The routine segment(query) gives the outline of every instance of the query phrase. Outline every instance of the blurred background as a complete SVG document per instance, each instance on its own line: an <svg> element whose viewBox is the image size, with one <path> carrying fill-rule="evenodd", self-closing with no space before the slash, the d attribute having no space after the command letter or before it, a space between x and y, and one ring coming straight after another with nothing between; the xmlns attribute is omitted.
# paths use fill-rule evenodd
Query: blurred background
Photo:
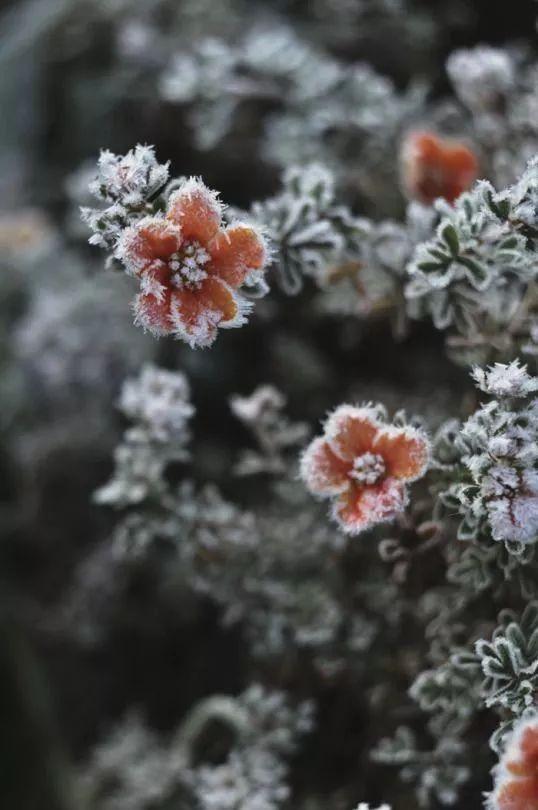
<svg viewBox="0 0 538 810"><path fill-rule="evenodd" d="M424 126L472 140L481 157L482 174L503 186L536 150L536 132L525 122L515 158L506 139L499 145L483 134L455 91L445 65L451 52L483 43L507 49L533 92L530 67L536 57L536 4L530 0L265 0L3 0L0 15L0 522L0 700L1 704L0 805L18 810L80 810L73 777L98 741L133 707L142 712L150 729L166 736L197 701L216 692L238 694L255 670L240 627L223 628L211 599L190 600L167 582L159 565L136 563L120 570L110 561L108 540L118 519L114 511L95 504L91 494L111 476L113 451L126 424L115 406L123 381L148 361L187 373L195 406L190 477L197 483L209 481L244 506L264 500L263 484L249 479L238 488L229 468L249 436L228 407L228 397L270 382L285 393L291 417L316 425L326 410L347 397L382 400L391 411L403 406L435 421L466 410L473 396L466 372L445 357L442 336L427 323L409 323L397 338L391 313L362 318L327 302L309 279L299 295L289 296L270 270L270 294L258 303L249 327L224 333L211 350L194 352L176 342L155 339L132 326L129 281L120 273L104 270L104 254L89 245L78 207L89 203L87 189L101 147L122 155L137 143L154 144L159 161L171 160L172 176L198 174L230 204L241 209L278 192L284 167L318 159L336 172L338 195L363 217L403 219L406 201L398 180L398 143L409 126ZM342 685L320 688L320 733L293 765L298 808L339 808L361 788L376 799L393 777L358 776L363 721L350 705ZM351 89L339 95L332 90L334 75L360 64ZM459 807L477 806L481 786L477 782ZM132 808L184 807L150 800ZM93 806L111 810L125 806L97 799ZM538 96L526 112L538 122ZM340 786L353 786L338 799Z"/></svg>

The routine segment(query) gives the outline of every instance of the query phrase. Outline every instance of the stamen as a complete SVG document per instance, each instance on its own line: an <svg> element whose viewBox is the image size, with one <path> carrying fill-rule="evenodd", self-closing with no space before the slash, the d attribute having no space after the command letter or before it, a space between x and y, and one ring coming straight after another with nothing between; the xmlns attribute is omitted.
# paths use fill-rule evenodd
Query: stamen
<svg viewBox="0 0 538 810"><path fill-rule="evenodd" d="M171 273L171 284L177 288L182 289L198 289L203 281L208 275L204 267L210 259L208 252L197 242L191 242L182 246L180 250L170 256L168 263Z"/></svg>
<svg viewBox="0 0 538 810"><path fill-rule="evenodd" d="M371 485L377 482L384 474L386 469L384 460L381 455L367 452L355 458L350 476L359 483Z"/></svg>

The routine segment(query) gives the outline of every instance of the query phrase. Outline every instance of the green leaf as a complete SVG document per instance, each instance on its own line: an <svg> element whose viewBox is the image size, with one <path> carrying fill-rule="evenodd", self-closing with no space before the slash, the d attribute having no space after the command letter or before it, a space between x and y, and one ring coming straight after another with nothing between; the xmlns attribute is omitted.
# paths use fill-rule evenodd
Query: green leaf
<svg viewBox="0 0 538 810"><path fill-rule="evenodd" d="M459 254L460 246L459 239L456 230L453 225L449 223L441 230L441 235L443 239L448 246L452 255L455 257Z"/></svg>

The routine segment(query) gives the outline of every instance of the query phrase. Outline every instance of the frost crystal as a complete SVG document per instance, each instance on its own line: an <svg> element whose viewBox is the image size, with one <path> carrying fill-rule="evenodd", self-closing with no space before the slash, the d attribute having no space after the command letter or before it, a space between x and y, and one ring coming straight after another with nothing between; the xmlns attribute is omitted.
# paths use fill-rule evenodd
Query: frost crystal
<svg viewBox="0 0 538 810"><path fill-rule="evenodd" d="M258 388L248 397L233 396L230 401L230 406L234 414L252 433L259 447L259 452L245 452L236 467L236 473L240 475L248 475L261 472L280 473L285 471L288 463L284 457L285 451L302 443L308 431L305 424L290 422L284 414L286 400L274 386L266 385Z"/></svg>
<svg viewBox="0 0 538 810"><path fill-rule="evenodd" d="M525 366L520 366L519 361L515 360L508 365L497 363L485 371L479 368L473 369L473 376L480 389L491 396L500 398L505 397L524 397L538 389L538 379L534 378L529 375Z"/></svg>
<svg viewBox="0 0 538 810"><path fill-rule="evenodd" d="M536 277L535 246L534 241L537 231L535 199L538 186L536 163L531 161L521 179L511 188L498 193L485 181L479 182L472 191L461 195L452 208L439 201L436 206L442 217L434 239L418 245L408 267L409 282L405 291L410 313L415 316L429 314L438 330L451 329L454 334L450 336L455 354L459 352L463 358L478 356L482 361L487 358L493 347L502 352L513 352L521 338L517 330L527 333L526 294Z"/></svg>
<svg viewBox="0 0 538 810"><path fill-rule="evenodd" d="M279 195L262 203L253 204L253 213L257 220L263 224L276 250L275 260L283 289L289 293L298 292L302 286L302 275L307 274L321 280L328 264L333 263L355 245L360 234L360 222L353 217L348 209L335 203L334 181L331 173L319 165L311 165L303 169L291 168L283 174L283 189Z"/></svg>
<svg viewBox="0 0 538 810"><path fill-rule="evenodd" d="M167 465L172 461L184 460L189 457L185 447L189 439L188 423L195 411L189 400L189 388L186 378L179 372L171 372L146 364L137 378L127 380L124 384L118 406L134 424L126 430L123 441L115 450L115 472L110 482L96 492L95 498L99 502L122 506L139 502L151 494L162 492L164 485L164 473Z"/></svg>
<svg viewBox="0 0 538 810"><path fill-rule="evenodd" d="M499 103L513 88L515 81L515 72L513 62L505 51L487 46L478 46L472 49L455 51L451 54L447 62L447 72L457 94L463 103L473 111L484 111L496 107Z"/></svg>
<svg viewBox="0 0 538 810"><path fill-rule="evenodd" d="M528 374L526 368L515 361L508 365L498 364L485 370L475 369L472 375L482 390L496 398L481 407L467 420L455 442L455 449L469 477L468 481L451 487L446 496L456 498L465 519L459 530L462 537L476 537L485 521L494 540L503 541L516 551L519 544L535 543L538 538L538 440L537 401L528 397L538 389L538 380ZM510 398L516 398L514 405Z"/></svg>
<svg viewBox="0 0 538 810"><path fill-rule="evenodd" d="M124 383L120 397L119 406L123 413L131 420L136 423L136 427L129 432L129 436L144 437L145 439L162 443L173 443L179 436L183 442L187 439L187 424L195 411L189 400L190 392L186 378L178 372L172 372L147 364L143 368L138 378L131 378Z"/></svg>
<svg viewBox="0 0 538 810"><path fill-rule="evenodd" d="M114 249L123 230L133 219L146 213L149 202L165 185L169 177L169 164L159 164L156 159L154 147L139 145L124 155L116 155L108 150L103 150L98 160L98 174L90 184L90 192L106 205L100 208L83 208L81 212L83 219L94 233L89 242L107 250Z"/></svg>

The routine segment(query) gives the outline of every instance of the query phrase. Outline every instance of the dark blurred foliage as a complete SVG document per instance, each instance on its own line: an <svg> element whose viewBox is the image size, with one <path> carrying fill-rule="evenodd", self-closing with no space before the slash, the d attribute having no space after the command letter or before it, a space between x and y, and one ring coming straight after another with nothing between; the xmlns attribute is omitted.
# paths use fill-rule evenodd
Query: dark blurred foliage
<svg viewBox="0 0 538 810"><path fill-rule="evenodd" d="M106 397L108 424L86 430L86 417L76 424L76 410L68 415L75 426L55 440L52 433L63 412L41 422L39 390L26 388L22 414L1 422L3 454L0 464L1 571L0 656L1 703L0 804L11 810L76 810L70 803L66 763L79 761L107 727L133 705L141 707L153 728L170 731L195 700L215 692L238 692L248 680L248 664L239 630L223 631L212 604L196 604L188 615L178 615L174 599L155 591L159 573L143 567L134 570L110 613L105 641L87 648L55 628L55 611L82 559L106 541L116 517L91 503L91 493L106 480L111 468L111 453L123 423L112 407L122 381L117 379ZM181 107L173 107L151 90L159 66L149 61L143 70L117 67L114 18L87 11L91 2L57 15L57 22L34 31L27 18L62 5L51 0L4 0L0 20L0 97L2 104L0 178L4 209L29 206L44 209L66 241L88 261L90 277L99 285L98 256L65 226L73 205L65 190L66 179L86 160L94 160L101 146L123 154L137 142L154 144L160 160L170 160L175 174L198 174L228 202L241 207L277 191L280 170L259 158L248 142L256 138L257 113L246 105L241 138L229 137L213 151L199 151L193 144ZM288 298L276 291L247 328L228 333L209 351L195 355L175 342L162 341L150 349L161 364L184 368L191 381L197 413L193 426L194 476L215 481L225 493L249 503L264 495L248 482L242 491L229 475L237 447L246 443L244 430L229 413L228 398L233 392L247 393L263 381L285 390L291 416L315 422L353 389L360 399L380 398L392 388L411 403L451 397L456 411L464 412L473 396L466 373L444 358L442 336L428 324L415 324L403 344L395 343L386 322L335 324L333 320L313 320L307 314L312 290L303 296ZM358 45L329 43L329 49L342 60L364 59L404 88L411 74L425 73L435 96L445 93L444 59L454 48L484 42L495 44L534 39L536 6L532 0L510 3L500 0L416 0L415 6L432 18L438 39L411 54L390 46L395 26L384 35L371 28ZM307 782L328 795L354 776L362 732L361 700L340 682L320 696L318 741L308 741L295 766L294 781L299 793ZM265 2L268 10L278 10L309 30L310 2ZM13 318L24 303L2 287L2 318ZM380 783L372 779L370 800L383 799L384 787L397 777L387 772ZM479 797L474 791L458 807L475 807ZM156 11L156 21L167 28L167 8ZM23 13L27 29L14 27L17 12ZM24 443L24 465L13 450ZM311 26L311 37L323 38L324 33ZM338 754L333 744L334 734L339 738ZM388 407L399 407L398 394ZM37 273L30 285L41 283Z"/></svg>

